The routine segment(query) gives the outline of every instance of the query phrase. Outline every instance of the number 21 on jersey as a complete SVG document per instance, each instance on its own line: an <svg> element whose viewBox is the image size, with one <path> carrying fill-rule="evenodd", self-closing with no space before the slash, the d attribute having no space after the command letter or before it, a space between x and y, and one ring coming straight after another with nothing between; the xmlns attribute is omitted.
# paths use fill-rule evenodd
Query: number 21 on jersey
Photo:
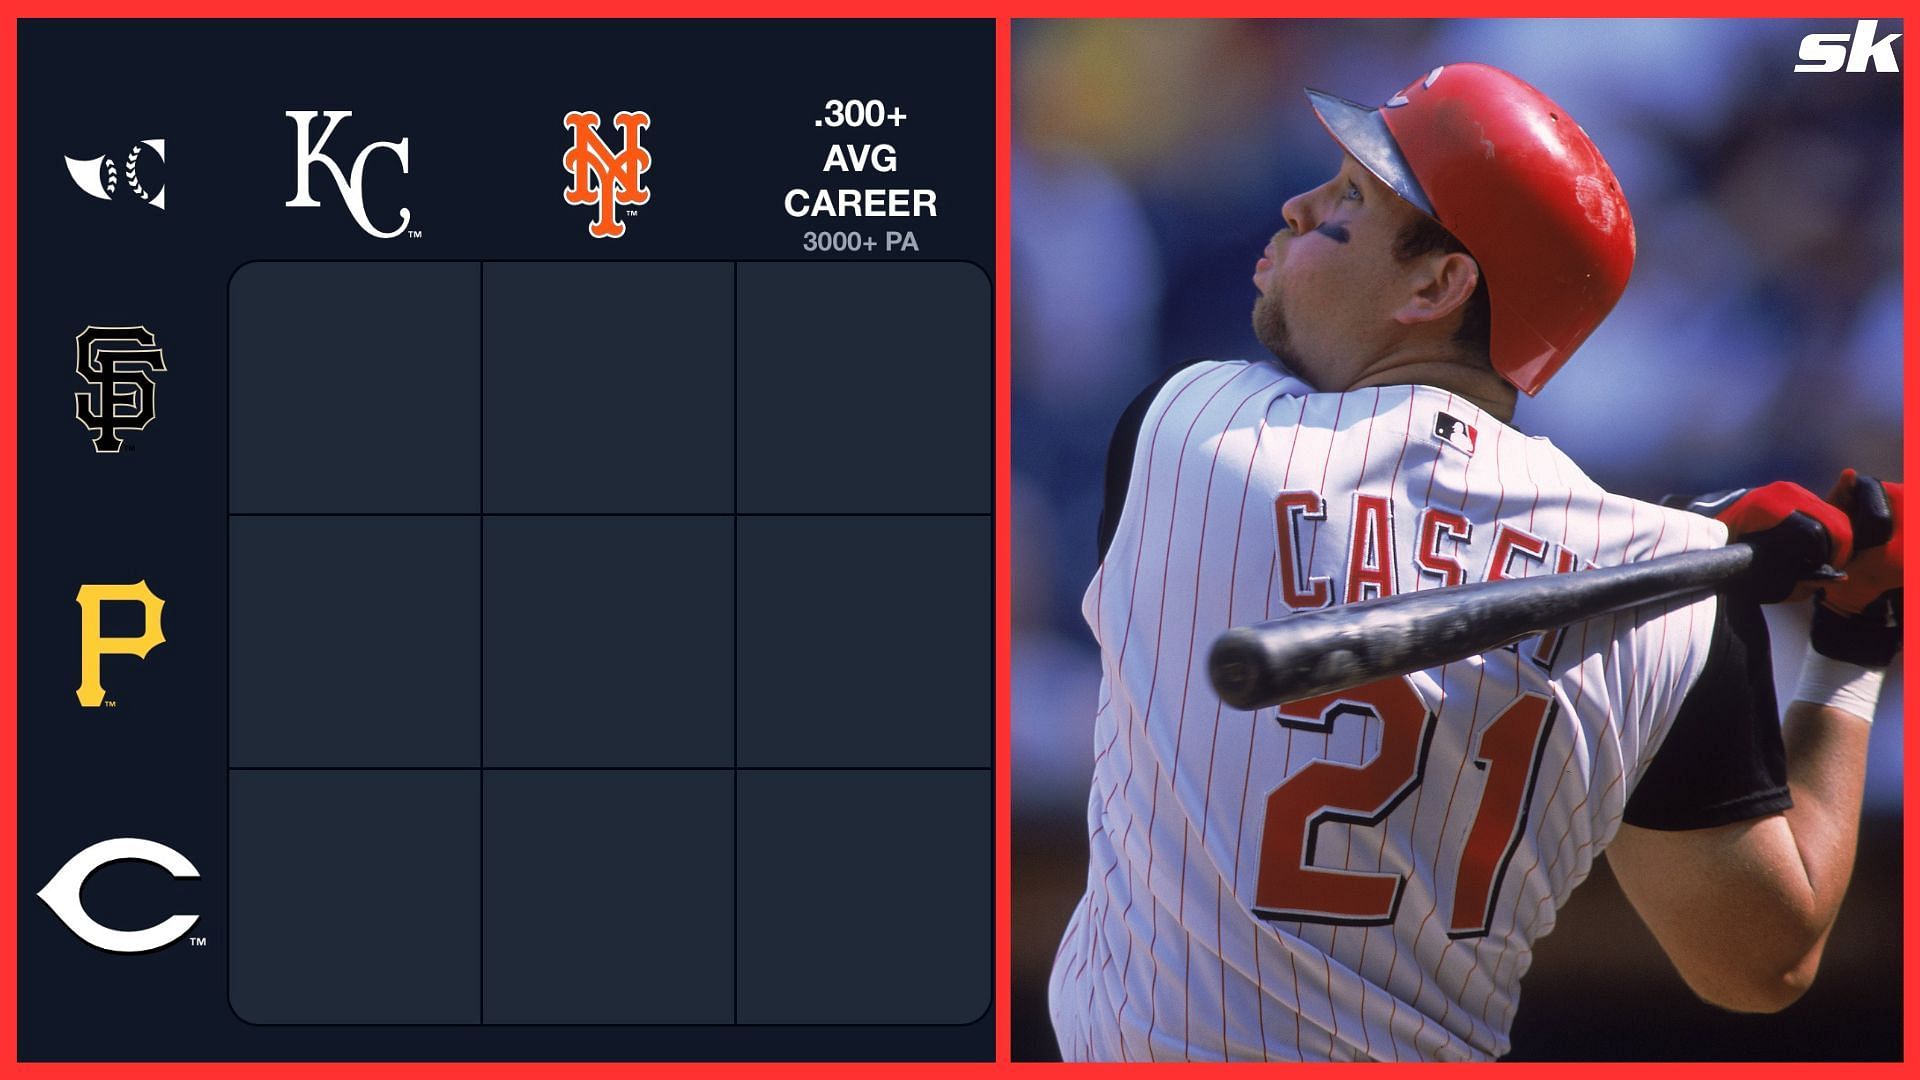
<svg viewBox="0 0 1920 1080"><path fill-rule="evenodd" d="M1438 718L1405 676L1282 705L1276 718L1285 727L1330 734L1340 723L1380 722L1379 751L1362 766L1316 759L1289 777L1267 796L1254 909L1263 918L1348 925L1385 925L1395 920L1406 882L1402 874L1316 866L1316 842L1320 826L1331 821L1370 827L1384 822L1422 783ZM1525 832L1528 809L1557 707L1548 697L1526 692L1482 729L1472 760L1485 779L1455 875L1448 935L1457 939L1486 935L1504 873Z"/></svg>

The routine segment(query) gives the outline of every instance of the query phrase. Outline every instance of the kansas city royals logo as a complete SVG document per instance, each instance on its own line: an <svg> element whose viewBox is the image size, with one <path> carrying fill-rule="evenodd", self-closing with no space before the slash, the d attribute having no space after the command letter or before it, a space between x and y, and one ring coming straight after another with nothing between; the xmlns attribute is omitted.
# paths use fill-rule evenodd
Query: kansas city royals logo
<svg viewBox="0 0 1920 1080"><path fill-rule="evenodd" d="M102 706L105 700L100 671L102 656L110 654L132 655L144 659L153 646L166 641L161 625L161 615L165 601L155 595L143 580L132 584L81 585L76 598L81 608L81 684L76 693L80 705L91 708ZM142 606L142 631L139 637L105 636L101 628L101 610L103 604L110 601L137 602Z"/></svg>
<svg viewBox="0 0 1920 1080"><path fill-rule="evenodd" d="M623 147L616 155L598 132L599 114L591 111L567 112L563 124L573 132L573 143L563 156L563 166L573 176L572 186L565 191L565 202L575 205L598 204L597 218L588 227L589 235L598 238L620 237L626 225L615 217L616 205L636 207L648 203L650 191L640 180L651 164L651 155L640 143L640 132L649 127L650 117L644 112L621 112L614 116L614 123L623 133Z"/></svg>
<svg viewBox="0 0 1920 1080"><path fill-rule="evenodd" d="M94 198L107 201L116 199L137 200L158 209L165 209L165 186L163 174L156 183L156 164L165 165L165 143L164 139L145 139L133 145L125 156L123 172L112 157L101 156L86 159L64 158L69 174L80 189ZM147 175L142 178L143 166Z"/></svg>
<svg viewBox="0 0 1920 1080"><path fill-rule="evenodd" d="M154 334L145 327L89 327L76 337L76 372L90 387L75 394L77 419L92 433L96 452L115 453L123 447L121 432L143 430L156 416L154 373L166 370L163 351L157 346Z"/></svg>
<svg viewBox="0 0 1920 1080"><path fill-rule="evenodd" d="M369 220L364 201L364 169L374 150L386 150L396 157L403 175L408 172L408 140L403 138L397 142L370 142L354 158L350 173L344 173L338 163L323 150L341 121L353 115L351 111L303 111L285 112L296 124L296 195L284 205L291 207L316 207L322 205L310 195L309 184L311 166L317 164L324 167L333 179L355 222L367 233L378 238L393 238L408 228L411 210L401 207L399 223L390 231L381 231ZM325 116L328 121L317 142L310 140L310 123L316 116Z"/></svg>

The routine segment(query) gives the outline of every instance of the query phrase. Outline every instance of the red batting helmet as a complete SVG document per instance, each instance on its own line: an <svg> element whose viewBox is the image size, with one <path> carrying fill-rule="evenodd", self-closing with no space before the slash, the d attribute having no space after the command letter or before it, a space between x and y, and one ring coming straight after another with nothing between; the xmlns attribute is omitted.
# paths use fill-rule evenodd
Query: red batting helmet
<svg viewBox="0 0 1920 1080"><path fill-rule="evenodd" d="M1347 151L1400 196L1447 228L1476 260L1488 290L1491 309L1490 352L1494 369L1528 395L1535 394L1608 314L1624 290L1634 259L1636 242L1628 205L1610 168L1584 130L1551 100L1512 74L1480 63L1438 66L1375 109L1313 90L1306 91L1317 116Z"/></svg>

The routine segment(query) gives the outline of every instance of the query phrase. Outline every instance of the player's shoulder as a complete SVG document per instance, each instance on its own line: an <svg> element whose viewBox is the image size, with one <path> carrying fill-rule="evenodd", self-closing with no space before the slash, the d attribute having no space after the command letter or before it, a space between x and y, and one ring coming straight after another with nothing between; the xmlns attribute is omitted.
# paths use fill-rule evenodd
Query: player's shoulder
<svg viewBox="0 0 1920 1080"><path fill-rule="evenodd" d="M1170 412L1195 413L1228 401L1242 411L1250 398L1275 398L1311 394L1312 390L1303 382L1270 363L1244 360L1195 359L1181 362L1170 367L1136 397L1121 422L1157 419Z"/></svg>
<svg viewBox="0 0 1920 1080"><path fill-rule="evenodd" d="M1431 386L1414 386L1382 410L1377 422L1408 435L1395 470L1410 498L1435 505L1458 507L1469 519L1523 517L1529 529L1566 548L1586 565L1612 565L1725 544L1725 527L1710 519L1610 490L1594 479L1548 436L1527 433L1457 395Z"/></svg>
<svg viewBox="0 0 1920 1080"><path fill-rule="evenodd" d="M1568 490L1570 513L1595 516L1597 564L1608 565L1721 546L1728 540L1725 526L1710 517L1609 490L1589 477L1578 464L1546 436L1524 436L1528 451L1551 465L1553 473Z"/></svg>
<svg viewBox="0 0 1920 1080"><path fill-rule="evenodd" d="M1269 364L1239 360L1193 359L1172 365L1136 395L1117 420L1109 442L1103 487L1103 504L1098 531L1099 549L1103 558L1118 528L1132 485L1132 478L1144 458L1182 451L1188 438L1195 436L1201 417L1218 406L1225 408L1199 437L1213 439L1244 418L1266 418L1273 398L1311 392L1309 387Z"/></svg>

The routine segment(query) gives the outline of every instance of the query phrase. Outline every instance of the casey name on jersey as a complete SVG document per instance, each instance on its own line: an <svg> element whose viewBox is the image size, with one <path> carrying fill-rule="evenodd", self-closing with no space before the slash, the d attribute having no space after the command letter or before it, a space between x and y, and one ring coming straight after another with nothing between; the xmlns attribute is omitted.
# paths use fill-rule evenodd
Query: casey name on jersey
<svg viewBox="0 0 1920 1080"><path fill-rule="evenodd" d="M1401 565L1393 519L1393 502L1387 495L1353 491L1346 548L1344 604L1392 596L1406 588L1458 586L1468 581L1491 581L1531 575L1529 564L1559 573L1592 568L1592 564L1572 551L1505 523L1499 523L1482 556L1476 557L1472 523L1460 513L1432 506L1420 510L1412 561L1421 581L1405 583L1396 580ZM1283 600L1291 611L1317 609L1333 604L1333 590L1328 577L1312 575L1308 560L1312 545L1302 543L1302 524L1327 521L1327 499L1313 489L1293 489L1280 492L1274 500L1276 537ZM1513 650L1527 644L1524 654L1543 670L1550 669L1562 634L1552 629L1506 647ZM1477 571L1470 579L1468 565Z"/></svg>

